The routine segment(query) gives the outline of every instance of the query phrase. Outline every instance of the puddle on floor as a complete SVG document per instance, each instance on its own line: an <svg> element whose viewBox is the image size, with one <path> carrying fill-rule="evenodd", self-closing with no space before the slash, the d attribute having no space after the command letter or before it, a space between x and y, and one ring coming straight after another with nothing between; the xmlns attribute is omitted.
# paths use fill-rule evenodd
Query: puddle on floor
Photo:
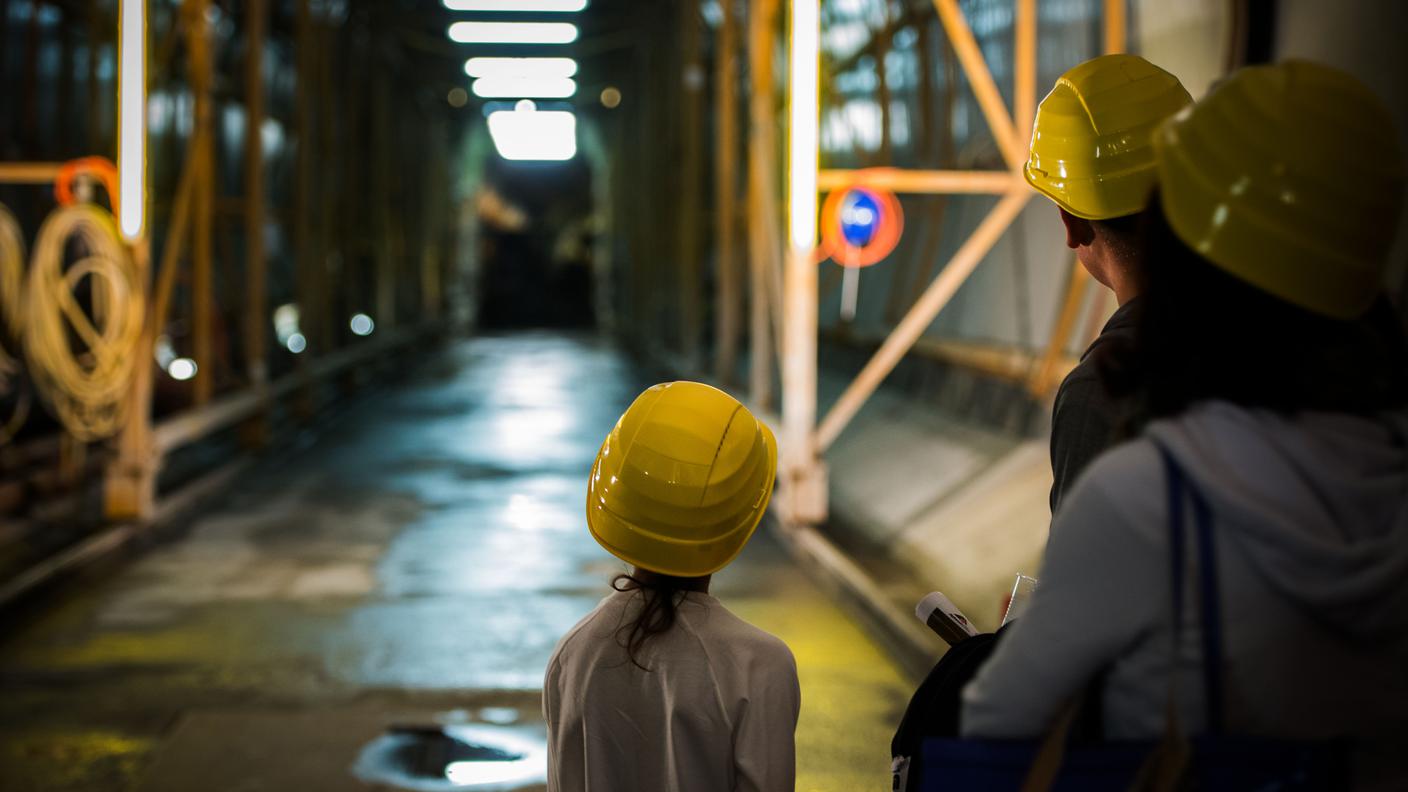
<svg viewBox="0 0 1408 792"><path fill-rule="evenodd" d="M361 780L419 792L443 792L451 790L472 790L476 792L506 792L544 783L546 779L546 749L541 741L526 736L518 730L483 724L395 725L362 748L351 772Z"/></svg>

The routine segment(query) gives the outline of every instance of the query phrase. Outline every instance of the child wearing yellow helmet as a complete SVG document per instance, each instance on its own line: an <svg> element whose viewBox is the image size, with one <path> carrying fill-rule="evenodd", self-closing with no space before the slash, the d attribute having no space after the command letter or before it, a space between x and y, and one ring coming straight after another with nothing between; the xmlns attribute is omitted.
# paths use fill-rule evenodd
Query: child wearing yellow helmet
<svg viewBox="0 0 1408 792"><path fill-rule="evenodd" d="M728 394L701 383L676 382L654 386L639 396L607 435L590 473L586 503L589 532L603 548L633 568L613 581L613 591L559 642L548 665L544 686L544 712L549 734L549 789L618 792L622 790L793 790L795 773L794 736L800 699L794 659L785 643L735 616L707 592L712 575L736 559L761 520L772 493L778 452L771 430Z"/></svg>

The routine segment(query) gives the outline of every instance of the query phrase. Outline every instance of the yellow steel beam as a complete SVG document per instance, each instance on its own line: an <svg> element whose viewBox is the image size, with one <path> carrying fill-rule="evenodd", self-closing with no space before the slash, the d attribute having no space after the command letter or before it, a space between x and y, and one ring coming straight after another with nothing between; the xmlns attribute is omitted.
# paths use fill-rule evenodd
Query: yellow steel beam
<svg viewBox="0 0 1408 792"><path fill-rule="evenodd" d="M702 309L700 303L700 254L699 211L702 182L702 136L700 128L703 114L703 72L701 64L701 20L697 6L691 3L677 6L682 65L685 74L683 98L681 102L679 132L680 136L678 237L676 282L678 314L679 351L688 370L693 371L699 367L699 349Z"/></svg>
<svg viewBox="0 0 1408 792"><path fill-rule="evenodd" d="M723 16L717 40L715 59L715 240L717 283L715 322L715 377L727 386L734 378L741 302L740 271L736 250L737 126L736 89L737 16L732 2L723 2L721 6Z"/></svg>
<svg viewBox="0 0 1408 792"><path fill-rule="evenodd" d="M1017 190L1006 195L983 220L891 333L884 343L844 392L818 426L815 441L817 453L823 453L837 437L883 380L928 327L1025 206L1031 195L1029 190Z"/></svg>
<svg viewBox="0 0 1408 792"><path fill-rule="evenodd" d="M193 197L192 282L193 357L197 367L194 383L194 402L201 406L211 399L214 389L212 336L214 316L213 303L213 262L212 258L213 206L216 173L214 168L212 87L213 65L207 10L209 0L185 0L182 10L186 24L194 109L193 149L196 165Z"/></svg>
<svg viewBox="0 0 1408 792"><path fill-rule="evenodd" d="M812 255L816 244L819 101L819 0L792 0L789 37L788 106L788 244L784 276L782 377L783 381L783 434L781 470L783 485L782 511L786 519L810 523L826 519L825 471L814 443L817 389L817 355L818 269Z"/></svg>
<svg viewBox="0 0 1408 792"><path fill-rule="evenodd" d="M1104 54L1124 53L1126 49L1127 26L1125 0L1105 0L1104 7Z"/></svg>
<svg viewBox="0 0 1408 792"><path fill-rule="evenodd" d="M0 184L43 184L55 182L64 163L36 162L8 162L0 164Z"/></svg>
<svg viewBox="0 0 1408 792"><path fill-rule="evenodd" d="M1089 275L1080 261L1073 256L1064 299L1046 349L1038 367L1028 382L1028 390L1035 397L1044 398L1064 374L1061 369L1065 349L1074 330L1087 290Z"/></svg>
<svg viewBox="0 0 1408 792"><path fill-rule="evenodd" d="M1036 33L1037 17L1036 0L1016 0L1014 40L1014 129L1015 143L1020 145L1019 160L1025 161L1025 150L1029 142L1034 119L1036 100Z"/></svg>
<svg viewBox="0 0 1408 792"><path fill-rule="evenodd" d="M253 385L260 388L267 380L267 305L266 260L264 244L265 211L264 192L264 162L261 130L264 118L263 54L268 0L246 0L246 54L245 73L246 89L245 218L246 276L245 357L247 375Z"/></svg>
<svg viewBox="0 0 1408 792"><path fill-rule="evenodd" d="M1009 171L968 171L918 170L891 168L876 168L859 170L829 169L820 171L818 175L818 190L825 192L853 185L861 185L901 193L930 194L1006 194L1023 183Z"/></svg>
<svg viewBox="0 0 1408 792"><path fill-rule="evenodd" d="M1013 122L974 36L956 0L932 0L973 90L986 121L1009 168L1018 169L1025 158L1014 132Z"/></svg>
<svg viewBox="0 0 1408 792"><path fill-rule="evenodd" d="M763 409L770 409L772 398L776 335L772 331L777 315L771 306L779 298L772 285L773 276L779 268L776 259L781 247L776 235L776 205L772 182L774 171L772 157L775 146L773 95L773 31L778 9L778 0L756 0L748 5L748 47L750 70L748 165L747 175L750 309L750 393L753 403Z"/></svg>

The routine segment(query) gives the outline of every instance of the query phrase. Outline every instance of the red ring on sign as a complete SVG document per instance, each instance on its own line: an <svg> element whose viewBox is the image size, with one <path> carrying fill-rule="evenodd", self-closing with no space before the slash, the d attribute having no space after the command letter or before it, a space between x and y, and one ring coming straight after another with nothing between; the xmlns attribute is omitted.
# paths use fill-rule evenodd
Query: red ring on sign
<svg viewBox="0 0 1408 792"><path fill-rule="evenodd" d="M72 190L72 183L77 174L84 173L97 178L107 191L114 215L118 212L118 173L115 165L105 157L91 156L68 161L61 166L55 180L55 197L60 206L67 206L77 202Z"/></svg>
<svg viewBox="0 0 1408 792"><path fill-rule="evenodd" d="M903 212L899 201L892 192L859 185L853 185L832 190L822 207L820 219L821 230L820 259L829 258L846 267L867 267L879 262L889 255L897 245L903 230ZM880 207L879 224L872 239L865 246L854 246L845 239L840 220L840 209L845 196L852 191L865 193Z"/></svg>

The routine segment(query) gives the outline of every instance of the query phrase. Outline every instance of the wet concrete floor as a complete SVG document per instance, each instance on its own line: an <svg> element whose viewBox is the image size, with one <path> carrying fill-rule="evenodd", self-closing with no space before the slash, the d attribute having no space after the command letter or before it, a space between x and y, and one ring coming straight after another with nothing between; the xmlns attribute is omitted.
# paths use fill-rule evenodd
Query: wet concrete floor
<svg viewBox="0 0 1408 792"><path fill-rule="evenodd" d="M591 337L535 333L477 338L456 343L328 427L303 449L274 456L193 521L182 535L118 567L70 586L19 628L0 638L0 791L390 790L354 777L352 767L366 743L395 724L488 724L527 739L541 739L540 693L544 664L557 638L606 594L609 578L623 567L590 540L582 515L586 471L605 432L649 378L612 347ZM798 735L799 791L888 789L888 742L909 690L889 659L797 569L763 530L736 563L716 578L714 592L741 616L787 640L798 660L804 701Z"/></svg>

